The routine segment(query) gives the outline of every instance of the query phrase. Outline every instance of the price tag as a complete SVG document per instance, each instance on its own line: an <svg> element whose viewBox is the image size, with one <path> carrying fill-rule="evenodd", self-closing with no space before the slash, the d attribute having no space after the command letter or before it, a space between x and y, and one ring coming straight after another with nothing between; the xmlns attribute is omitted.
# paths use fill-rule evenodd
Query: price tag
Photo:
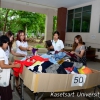
<svg viewBox="0 0 100 100"><path fill-rule="evenodd" d="M83 86L86 80L86 75L82 74L75 74L72 79L71 87L72 85L72 87L75 86Z"/></svg>

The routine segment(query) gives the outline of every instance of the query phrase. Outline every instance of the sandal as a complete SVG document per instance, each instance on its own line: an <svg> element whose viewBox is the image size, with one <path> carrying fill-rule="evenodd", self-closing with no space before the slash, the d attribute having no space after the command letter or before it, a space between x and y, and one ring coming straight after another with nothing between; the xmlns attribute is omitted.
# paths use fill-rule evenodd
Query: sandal
<svg viewBox="0 0 100 100"><path fill-rule="evenodd" d="M16 90L20 96L21 94L21 86L19 85L20 86L16 86Z"/></svg>

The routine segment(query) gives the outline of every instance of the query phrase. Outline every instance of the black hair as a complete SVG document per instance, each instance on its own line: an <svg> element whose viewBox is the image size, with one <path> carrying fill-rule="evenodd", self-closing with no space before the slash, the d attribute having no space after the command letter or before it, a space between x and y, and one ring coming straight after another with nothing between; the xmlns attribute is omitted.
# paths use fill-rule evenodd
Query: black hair
<svg viewBox="0 0 100 100"><path fill-rule="evenodd" d="M60 33L57 31L56 30L53 34L53 37L56 33L59 37Z"/></svg>
<svg viewBox="0 0 100 100"><path fill-rule="evenodd" d="M3 43L7 43L8 42L9 44L10 41L8 37L4 35L0 36L0 45L2 48L3 44Z"/></svg>

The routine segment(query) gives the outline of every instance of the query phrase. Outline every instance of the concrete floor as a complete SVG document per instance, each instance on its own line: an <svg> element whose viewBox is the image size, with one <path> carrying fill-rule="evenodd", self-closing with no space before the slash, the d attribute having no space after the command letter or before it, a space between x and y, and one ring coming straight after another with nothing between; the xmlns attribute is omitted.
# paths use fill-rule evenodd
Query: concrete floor
<svg viewBox="0 0 100 100"><path fill-rule="evenodd" d="M49 95L50 97L50 93L45 93L44 97L48 97L44 99L47 100L81 100L79 99L84 100L93 100L93 98L87 98L81 97L81 98L76 96L74 97L58 98L52 98L54 97L50 98ZM34 94L27 88L25 88L24 91L24 100L34 100ZM100 70L100 63L98 62L91 62L89 61L87 65L88 65L88 67L95 69ZM16 91L14 92L13 93L13 100L20 100L20 98ZM89 90L85 90L85 92L89 93L93 92L93 89L87 89ZM96 92L99 92L100 94L100 90L98 88ZM98 100L100 100L100 98L95 99Z"/></svg>

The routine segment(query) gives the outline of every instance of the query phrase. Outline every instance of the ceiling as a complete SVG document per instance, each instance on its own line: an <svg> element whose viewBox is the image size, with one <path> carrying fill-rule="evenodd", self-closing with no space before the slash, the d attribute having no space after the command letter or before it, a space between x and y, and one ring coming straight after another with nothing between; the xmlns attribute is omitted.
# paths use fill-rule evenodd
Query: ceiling
<svg viewBox="0 0 100 100"><path fill-rule="evenodd" d="M31 3L35 4L40 5L51 7L57 8L62 7L68 7L66 8L74 6L85 3L90 2L95 0L17 0L15 1L20 1L24 2Z"/></svg>

